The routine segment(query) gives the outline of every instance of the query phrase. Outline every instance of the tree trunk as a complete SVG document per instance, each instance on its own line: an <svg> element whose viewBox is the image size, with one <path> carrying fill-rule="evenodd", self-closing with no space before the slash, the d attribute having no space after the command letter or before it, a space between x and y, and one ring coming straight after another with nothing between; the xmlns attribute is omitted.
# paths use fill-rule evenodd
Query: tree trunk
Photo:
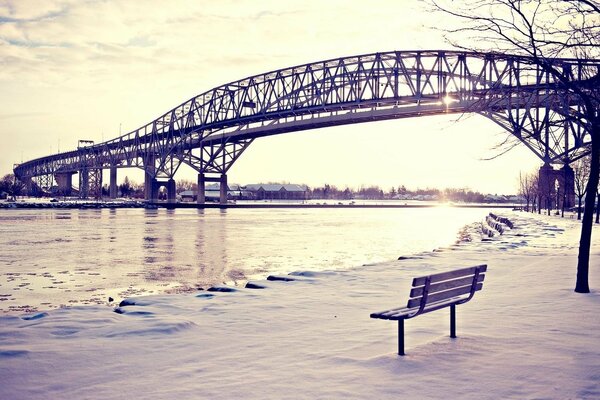
<svg viewBox="0 0 600 400"><path fill-rule="evenodd" d="M600 189L598 192L598 196L596 212L596 224L599 224L600 222Z"/></svg>
<svg viewBox="0 0 600 400"><path fill-rule="evenodd" d="M582 197L584 196L578 196L578 220L581 220L582 200Z"/></svg>
<svg viewBox="0 0 600 400"><path fill-rule="evenodd" d="M582 293L590 293L588 280L590 252L595 200L598 187L600 164L600 122L595 118L592 127L592 131L590 167L590 174L587 185L587 190L585 198L585 206L583 216L578 258L576 288L575 286L575 292Z"/></svg>

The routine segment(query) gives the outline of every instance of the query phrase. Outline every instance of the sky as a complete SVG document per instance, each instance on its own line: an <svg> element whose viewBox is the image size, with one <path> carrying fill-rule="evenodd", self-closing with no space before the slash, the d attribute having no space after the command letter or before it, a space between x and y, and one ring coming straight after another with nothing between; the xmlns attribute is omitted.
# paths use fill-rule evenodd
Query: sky
<svg viewBox="0 0 600 400"><path fill-rule="evenodd" d="M439 28L451 25L446 16L431 13L421 0L373 0L368 3L353 1L169 1L56 1L0 1L0 176L11 172L13 164L58 152L74 150L79 139L101 142L138 128L192 97L222 84L266 71L324 59L390 50L449 49ZM538 169L542 162L523 145L490 161L499 151L494 147L503 141L508 133L484 117L464 115L406 119L335 127L256 139L230 170L227 177L230 183L285 182L307 184L312 187L328 184L340 187L378 185L385 189L404 185L409 188L467 188L487 193L516 193L519 173ZM142 182L141 170L121 169L118 175ZM174 178L195 180L195 171L183 167Z"/></svg>

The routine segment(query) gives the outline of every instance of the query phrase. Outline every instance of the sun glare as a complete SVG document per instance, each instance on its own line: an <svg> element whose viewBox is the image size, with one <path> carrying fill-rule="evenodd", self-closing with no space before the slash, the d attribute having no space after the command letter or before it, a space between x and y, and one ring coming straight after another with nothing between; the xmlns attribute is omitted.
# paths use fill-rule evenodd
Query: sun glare
<svg viewBox="0 0 600 400"><path fill-rule="evenodd" d="M458 102L458 100L451 97L452 96L447 95L442 99L443 103L447 106L451 104L452 103Z"/></svg>

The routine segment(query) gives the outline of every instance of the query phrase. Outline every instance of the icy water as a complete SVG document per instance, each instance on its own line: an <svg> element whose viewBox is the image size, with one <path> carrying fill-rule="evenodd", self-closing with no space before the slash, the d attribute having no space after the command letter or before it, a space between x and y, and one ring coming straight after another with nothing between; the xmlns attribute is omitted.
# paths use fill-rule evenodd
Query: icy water
<svg viewBox="0 0 600 400"><path fill-rule="evenodd" d="M349 208L341 209L252 209L204 210L188 209L166 210L125 209L81 210L0 210L0 314L49 309L66 306L109 303L109 296L116 302L133 295L184 292L221 284L242 285L249 279L261 279L270 274L283 274L296 270L336 270L354 268L369 268L367 264L395 259L399 256L427 251L455 243L459 229L467 224L482 220L489 210L485 209L434 207L435 208L379 209Z"/></svg>

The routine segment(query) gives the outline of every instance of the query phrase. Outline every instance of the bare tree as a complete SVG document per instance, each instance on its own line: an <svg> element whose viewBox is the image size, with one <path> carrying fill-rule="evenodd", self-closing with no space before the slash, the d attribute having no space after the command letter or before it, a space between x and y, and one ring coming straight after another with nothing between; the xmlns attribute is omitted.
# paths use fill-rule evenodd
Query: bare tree
<svg viewBox="0 0 600 400"><path fill-rule="evenodd" d="M581 218L582 206L582 201L586 193L590 167L589 162L589 157L585 157L580 159L575 162L574 167L574 173L575 193L578 199L578 220L582 219Z"/></svg>
<svg viewBox="0 0 600 400"><path fill-rule="evenodd" d="M556 192L555 185L556 181L553 176L546 174L542 174L543 167L538 174L538 184L539 208L541 212L542 207L545 207L548 216L551 214L552 204L555 197Z"/></svg>
<svg viewBox="0 0 600 400"><path fill-rule="evenodd" d="M540 199L539 190L539 174L536 172L532 172L534 173L530 173L530 179L529 177L530 185L530 190L532 194L532 208L531 212L533 213L537 212L535 211L540 212L540 208L538 202L539 197Z"/></svg>
<svg viewBox="0 0 600 400"><path fill-rule="evenodd" d="M525 198L526 204L525 211L529 211L534 212L536 208L535 204L537 197L537 173L525 173L519 172L519 194Z"/></svg>
<svg viewBox="0 0 600 400"><path fill-rule="evenodd" d="M4 192L14 200L24 191L25 185L18 180L13 174L8 174L0 179L0 193Z"/></svg>
<svg viewBox="0 0 600 400"><path fill-rule="evenodd" d="M597 67L586 65L585 60L598 58L600 54L600 2L596 0L466 0L459 3L448 0L430 0L435 9L457 18L460 22L459 28L448 31L448 41L456 47L476 51L492 51L526 55L541 69L559 82L564 91L577 100L579 106L576 111L563 117L576 121L587 129L590 136L590 171L586 193L579 250L575 291L581 293L589 293L588 276L594 206L599 181L600 161L600 74ZM559 69L553 60L560 57L579 59L578 68L584 79L575 80Z"/></svg>
<svg viewBox="0 0 600 400"><path fill-rule="evenodd" d="M131 183L128 177L129 176L125 176L123 183L118 186L119 191L122 197L129 197L131 192Z"/></svg>

